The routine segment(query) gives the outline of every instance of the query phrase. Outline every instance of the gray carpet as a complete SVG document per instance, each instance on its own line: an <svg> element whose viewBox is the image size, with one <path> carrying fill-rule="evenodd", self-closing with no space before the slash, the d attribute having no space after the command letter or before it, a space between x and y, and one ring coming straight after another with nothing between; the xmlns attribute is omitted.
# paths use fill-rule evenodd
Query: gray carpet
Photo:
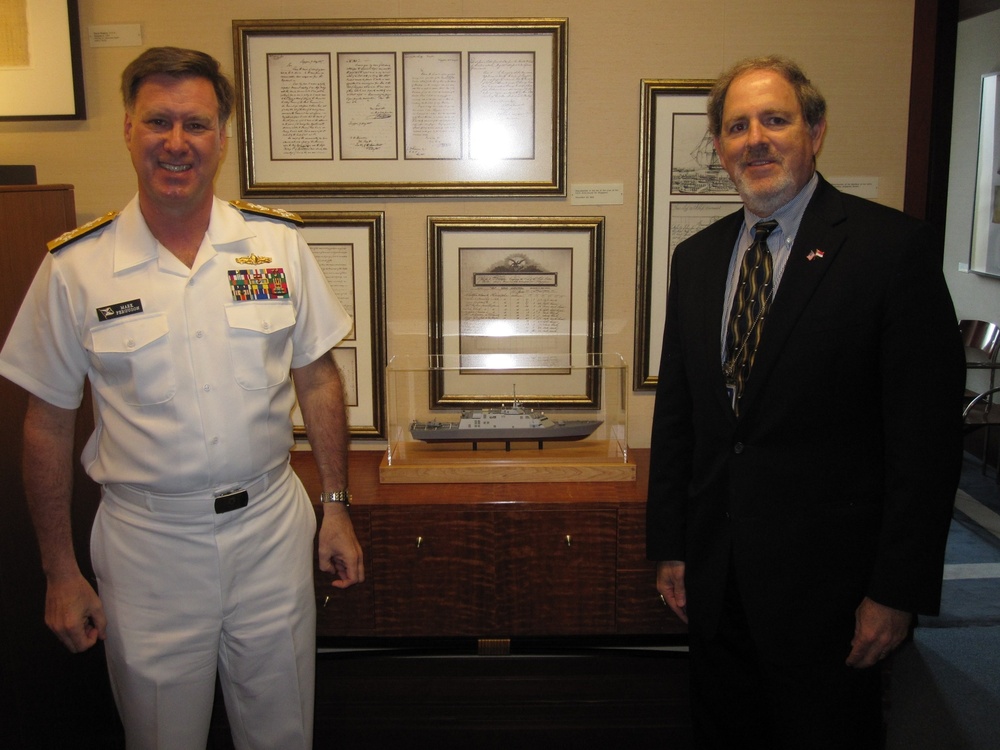
<svg viewBox="0 0 1000 750"><path fill-rule="evenodd" d="M912 643L899 650L892 664L887 750L997 750L1000 746L1000 489L993 475L983 478L977 461L967 459L948 542L940 616L921 618Z"/></svg>
<svg viewBox="0 0 1000 750"><path fill-rule="evenodd" d="M914 641L896 656L892 669L887 748L895 750L995 750L1000 747L1000 626L961 626L948 628L918 628Z"/></svg>

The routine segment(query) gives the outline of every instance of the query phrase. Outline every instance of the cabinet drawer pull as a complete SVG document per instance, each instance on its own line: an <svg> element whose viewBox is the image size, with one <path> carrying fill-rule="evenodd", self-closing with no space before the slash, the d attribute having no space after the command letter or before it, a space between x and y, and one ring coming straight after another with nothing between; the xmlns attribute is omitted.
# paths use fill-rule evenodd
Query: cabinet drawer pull
<svg viewBox="0 0 1000 750"><path fill-rule="evenodd" d="M323 602L322 607L325 608L328 604L330 600L330 596L326 595Z"/></svg>
<svg viewBox="0 0 1000 750"><path fill-rule="evenodd" d="M571 535L566 535L565 540L567 548L572 546L572 539Z"/></svg>
<svg viewBox="0 0 1000 750"><path fill-rule="evenodd" d="M423 540L422 536L418 536L416 540L416 548L418 549L421 547Z"/></svg>

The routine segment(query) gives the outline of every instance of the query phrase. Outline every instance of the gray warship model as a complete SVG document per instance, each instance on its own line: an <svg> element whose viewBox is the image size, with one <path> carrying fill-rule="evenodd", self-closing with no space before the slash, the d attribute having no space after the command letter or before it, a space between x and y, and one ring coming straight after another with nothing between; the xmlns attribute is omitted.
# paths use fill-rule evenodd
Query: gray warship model
<svg viewBox="0 0 1000 750"><path fill-rule="evenodd" d="M471 409L462 411L459 421L413 421L410 426L410 433L414 439L426 442L471 442L475 451L479 442L505 442L508 452L512 441L537 441L540 449L545 441L567 441L580 440L589 436L602 424L602 420L564 420L552 419L541 411L525 408L516 399L512 405L495 408Z"/></svg>

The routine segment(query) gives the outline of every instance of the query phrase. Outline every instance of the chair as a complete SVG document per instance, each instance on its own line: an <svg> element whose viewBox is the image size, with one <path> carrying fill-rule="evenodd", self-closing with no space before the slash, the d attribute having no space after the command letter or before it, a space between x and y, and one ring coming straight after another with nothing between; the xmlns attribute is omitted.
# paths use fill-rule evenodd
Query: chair
<svg viewBox="0 0 1000 750"><path fill-rule="evenodd" d="M966 433L979 429L984 429L982 469L984 476L986 472L989 433L992 428L1000 426L1000 403L994 403L1000 393L1000 387L994 387L975 396L965 408L963 412L963 417ZM1000 484L1000 445L997 449L998 472L996 481Z"/></svg>
<svg viewBox="0 0 1000 750"><path fill-rule="evenodd" d="M987 369L991 371L990 389L995 385L992 379L995 370L1000 340L1000 328L995 324L979 320L961 320L958 325L966 351L966 360L967 368L971 370L980 369ZM970 400L981 390L977 389L966 392Z"/></svg>
<svg viewBox="0 0 1000 750"><path fill-rule="evenodd" d="M996 373L1000 366L997 361L1000 350L1000 328L995 324L978 320L963 320L958 323L966 351L966 366L970 374L980 370L989 371L988 384L984 389L980 383L984 378L979 379L966 389L967 403L963 413L966 434L982 429L984 435L982 453L982 473L986 471L990 432L993 427L1000 426L1000 402L994 409L994 400L1000 400L999 389L996 384ZM1000 448L998 448L998 482L1000 482Z"/></svg>

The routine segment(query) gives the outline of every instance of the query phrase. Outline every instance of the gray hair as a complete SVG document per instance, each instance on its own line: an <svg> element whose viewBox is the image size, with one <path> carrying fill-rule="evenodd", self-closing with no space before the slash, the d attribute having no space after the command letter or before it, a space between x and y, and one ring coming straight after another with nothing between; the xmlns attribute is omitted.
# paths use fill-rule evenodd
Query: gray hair
<svg viewBox="0 0 1000 750"><path fill-rule="evenodd" d="M745 59L735 64L718 78L710 92L707 105L710 132L715 137L721 136L723 110L726 96L733 81L742 74L757 70L770 70L776 72L786 79L793 88L802 110L802 114L811 129L824 120L826 113L826 103L824 97L795 62L783 56L773 55Z"/></svg>

